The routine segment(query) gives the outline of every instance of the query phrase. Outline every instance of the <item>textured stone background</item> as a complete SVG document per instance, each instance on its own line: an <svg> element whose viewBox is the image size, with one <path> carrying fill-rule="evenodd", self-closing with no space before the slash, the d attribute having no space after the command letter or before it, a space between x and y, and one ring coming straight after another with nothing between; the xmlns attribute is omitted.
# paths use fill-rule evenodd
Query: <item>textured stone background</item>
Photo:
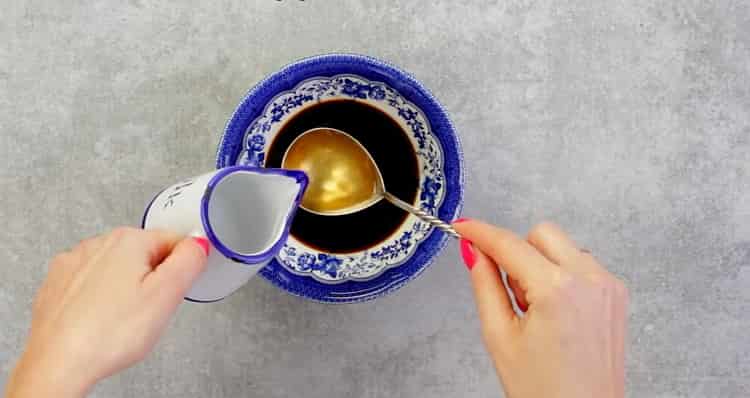
<svg viewBox="0 0 750 398"><path fill-rule="evenodd" d="M737 397L750 395L750 7L745 0L461 1L272 0L163 2L159 1L8 0L0 12L0 219L0 381L2 385L24 339L32 296L43 277L47 259L84 237L121 224L136 224L150 195L168 182L212 168L215 144L230 113L249 87L284 64L304 56L333 51L365 53L390 60L421 78L449 110L463 139L468 164L466 212L523 232L542 219L557 220L629 283L632 293L627 385L630 397ZM500 387L481 345L468 279L453 246L419 279L393 296L361 305L327 306L302 301L257 280L227 300L213 305L183 305L169 331L147 361L98 385L93 397L496 397Z"/></svg>

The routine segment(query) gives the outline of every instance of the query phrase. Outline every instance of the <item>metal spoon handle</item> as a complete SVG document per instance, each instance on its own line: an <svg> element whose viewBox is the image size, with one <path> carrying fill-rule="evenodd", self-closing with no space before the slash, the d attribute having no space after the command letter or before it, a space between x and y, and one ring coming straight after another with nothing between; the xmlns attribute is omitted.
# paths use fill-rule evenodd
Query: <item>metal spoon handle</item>
<svg viewBox="0 0 750 398"><path fill-rule="evenodd" d="M460 239L460 236L451 225L438 218L431 215L422 210L415 207L407 203L387 192L383 192L383 197L391 203L396 206L418 217L422 220L441 230L453 238Z"/></svg>

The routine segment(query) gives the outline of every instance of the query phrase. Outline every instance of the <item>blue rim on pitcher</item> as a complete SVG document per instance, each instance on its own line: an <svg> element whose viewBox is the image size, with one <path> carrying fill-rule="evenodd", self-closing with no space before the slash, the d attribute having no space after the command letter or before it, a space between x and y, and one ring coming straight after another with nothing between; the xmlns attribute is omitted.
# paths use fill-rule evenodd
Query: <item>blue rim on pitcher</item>
<svg viewBox="0 0 750 398"><path fill-rule="evenodd" d="M268 259L280 250L284 243L288 238L290 231L291 223L300 204L304 193L308 184L308 178L306 174L301 171L251 167L245 166L233 166L224 168L211 178L201 200L201 220L203 227L208 239L219 252L225 257L242 264L254 264ZM256 173L272 175L279 175L293 178L300 186L300 192L295 198L293 207L288 216L280 237L275 244L260 253L254 254L244 255L229 248L217 237L211 225L208 210L212 192L217 184L224 178L229 175L239 171L250 171Z"/></svg>
<svg viewBox="0 0 750 398"><path fill-rule="evenodd" d="M444 109L429 91L412 76L389 63L368 56L349 54L328 54L303 59L287 66L267 77L249 91L232 115L226 126L217 151L217 168L233 166L245 149L243 143L248 128L263 112L268 103L279 94L293 89L303 81L317 77L329 77L345 74L360 76L371 81L381 82L392 88L422 111L426 117L432 134L437 138L445 155L443 167L446 186L445 196L437 211L438 217L445 220L454 220L459 214L463 204L463 157L459 140L454 128ZM397 290L416 277L430 264L443 248L449 238L439 230L433 230L418 246L414 253L404 263L386 270L373 279L361 281L349 281L333 284L323 283L308 276L296 274L287 269L275 258L259 272L261 276L273 284L293 294L316 301L330 303L346 303L367 301Z"/></svg>

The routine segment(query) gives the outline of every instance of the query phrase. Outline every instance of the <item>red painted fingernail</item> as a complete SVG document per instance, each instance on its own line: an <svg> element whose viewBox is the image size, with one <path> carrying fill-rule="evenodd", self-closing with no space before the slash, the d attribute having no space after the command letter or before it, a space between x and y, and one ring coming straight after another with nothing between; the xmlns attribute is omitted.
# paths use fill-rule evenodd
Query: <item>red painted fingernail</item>
<svg viewBox="0 0 750 398"><path fill-rule="evenodd" d="M471 270L475 264L476 260L476 255L473 246L471 242L465 239L461 239L460 242L461 255L468 269Z"/></svg>
<svg viewBox="0 0 750 398"><path fill-rule="evenodd" d="M458 219L454 221L453 220L453 224L456 224L468 221L471 219L467 218L463 218L463 217Z"/></svg>
<svg viewBox="0 0 750 398"><path fill-rule="evenodd" d="M209 254L209 247L210 247L208 239L200 237L193 237L194 241L202 248L206 255L207 257Z"/></svg>

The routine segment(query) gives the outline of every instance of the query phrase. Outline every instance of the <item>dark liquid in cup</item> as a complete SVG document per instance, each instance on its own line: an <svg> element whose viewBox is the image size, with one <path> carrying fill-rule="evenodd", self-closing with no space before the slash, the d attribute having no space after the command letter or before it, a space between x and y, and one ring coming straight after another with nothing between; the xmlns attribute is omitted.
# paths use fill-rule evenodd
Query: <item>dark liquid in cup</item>
<svg viewBox="0 0 750 398"><path fill-rule="evenodd" d="M295 116L284 125L271 144L267 153L265 167L280 168L284 153L294 139L309 129L320 127L330 127L346 132L358 140L370 153L382 174L387 191L409 203L414 203L418 189L419 181L417 156L405 131L390 116L371 106L352 100L334 100L311 106ZM354 214L339 216L321 216L299 209L291 227L291 234L300 241L322 251L337 253L353 252L371 247L385 240L398 229L408 216L406 212L383 200L368 208Z"/></svg>

